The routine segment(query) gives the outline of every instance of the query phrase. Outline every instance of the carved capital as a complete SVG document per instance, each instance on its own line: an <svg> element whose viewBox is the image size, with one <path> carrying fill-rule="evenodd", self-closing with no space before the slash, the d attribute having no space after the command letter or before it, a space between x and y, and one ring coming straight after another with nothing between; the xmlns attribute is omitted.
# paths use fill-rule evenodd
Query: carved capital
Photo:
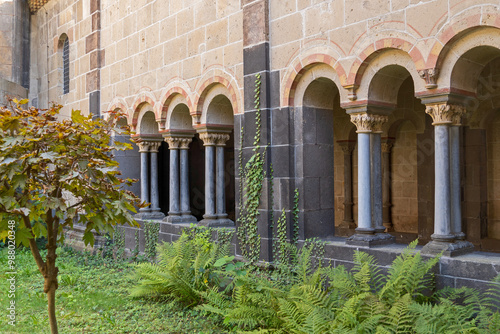
<svg viewBox="0 0 500 334"><path fill-rule="evenodd" d="M371 114L365 113L361 113L357 114L351 114L351 121L357 128L357 133L382 133L382 125L388 120L388 116Z"/></svg>
<svg viewBox="0 0 500 334"><path fill-rule="evenodd" d="M425 87L428 89L433 89L437 87L436 81L439 73L439 70L436 68L428 68L430 69L425 69L418 71L419 76L423 79L424 79L426 83Z"/></svg>
<svg viewBox="0 0 500 334"><path fill-rule="evenodd" d="M187 149L185 150L189 149L189 144L191 143L192 139L193 138L181 138L180 141L179 148L182 149Z"/></svg>
<svg viewBox="0 0 500 334"><path fill-rule="evenodd" d="M161 142L149 142L149 151L155 153L157 153L159 149L160 145L161 147Z"/></svg>
<svg viewBox="0 0 500 334"><path fill-rule="evenodd" d="M211 133L203 132L205 133L200 133L200 139L204 142L204 146L225 146L225 144L230 137L229 134L221 133Z"/></svg>
<svg viewBox="0 0 500 334"><path fill-rule="evenodd" d="M139 148L139 152L141 153L145 153L149 152L149 144L151 143L147 142L138 142L137 144Z"/></svg>
<svg viewBox="0 0 500 334"><path fill-rule="evenodd" d="M227 141L228 141L230 137L229 134L218 134L217 140L216 141L216 145L219 146L225 146Z"/></svg>
<svg viewBox="0 0 500 334"><path fill-rule="evenodd" d="M465 115L466 111L465 107L458 105L453 105L446 103L442 103L438 104L432 104L426 106L426 113L430 115L433 119L433 125L447 125L445 124L454 125L460 125L462 117Z"/></svg>
<svg viewBox="0 0 500 334"><path fill-rule="evenodd" d="M462 121L467 115L467 110L464 106L460 105L453 105L454 110L455 112L453 116L452 123L453 126L460 126L462 125Z"/></svg>
<svg viewBox="0 0 500 334"><path fill-rule="evenodd" d="M170 150L175 149L179 149L181 145L181 140L185 138L173 137L166 137L165 140L168 144Z"/></svg>
<svg viewBox="0 0 500 334"><path fill-rule="evenodd" d="M342 149L345 155L351 155L355 147L355 144L357 143L350 141L345 141L343 142L338 142Z"/></svg>
<svg viewBox="0 0 500 334"><path fill-rule="evenodd" d="M393 147L393 143L391 142L383 142L385 143L381 143L381 147L382 153L389 153L391 152Z"/></svg>

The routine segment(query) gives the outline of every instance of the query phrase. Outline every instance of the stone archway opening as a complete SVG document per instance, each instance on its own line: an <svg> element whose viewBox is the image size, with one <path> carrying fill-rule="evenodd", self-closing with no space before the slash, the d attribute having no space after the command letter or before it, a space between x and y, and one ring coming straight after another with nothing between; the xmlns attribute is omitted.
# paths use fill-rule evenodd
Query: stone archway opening
<svg viewBox="0 0 500 334"><path fill-rule="evenodd" d="M344 193L341 182L336 182L335 165L335 149L342 151L341 144L335 143L334 130L334 116L341 117L345 114L340 107L339 90L331 79L324 77L319 77L309 82L304 91L300 107L296 107L295 111L300 121L295 123L300 127L302 141L299 152L302 156L302 167L298 170L296 183L300 194L300 201L303 201L303 225L300 229L303 233L303 239L315 237L326 238L333 237L335 233L336 206L340 206L344 209L341 197ZM352 205L348 210L352 210Z"/></svg>
<svg viewBox="0 0 500 334"><path fill-rule="evenodd" d="M236 201L235 200L234 135L233 127L234 122L233 109L232 103L226 95L223 87L216 85L212 90L207 93L205 100L208 103L203 108L201 123L197 128L198 135L204 145L205 171L204 179L205 183L204 192L205 201L203 219L201 223L208 226L234 226Z"/></svg>
<svg viewBox="0 0 500 334"><path fill-rule="evenodd" d="M462 182L463 186L463 211L462 222L467 239L482 250L500 252L500 194L497 190L500 185L500 146L498 134L500 129L500 50L490 46L479 46L468 51L458 59L451 76L451 85L454 90L461 89L468 93L462 101L468 110L468 115L464 120L461 135L463 139L462 148L463 158L461 168L463 172Z"/></svg>
<svg viewBox="0 0 500 334"><path fill-rule="evenodd" d="M172 98L167 110L165 131L162 133L165 140L165 149L169 157L169 165L164 167L168 171L168 188L169 192L168 215L165 220L170 223L183 223L188 224L198 222L197 216L193 214L193 196L200 185L196 177L191 173L192 169L201 164L203 160L196 156L196 146L193 142L195 131L192 125L192 120L189 109L183 96L179 94Z"/></svg>
<svg viewBox="0 0 500 334"><path fill-rule="evenodd" d="M152 106L148 103L142 103L138 108L138 119L137 130L138 144L140 156L140 171L141 193L141 200L145 202L152 203L147 207L141 208L137 218L144 219L160 219L165 216L160 208L165 205L160 205L160 201L165 201L164 197L160 198L160 182L159 171L163 168L162 163L165 159L163 149L160 154L160 150L162 143L162 139Z"/></svg>

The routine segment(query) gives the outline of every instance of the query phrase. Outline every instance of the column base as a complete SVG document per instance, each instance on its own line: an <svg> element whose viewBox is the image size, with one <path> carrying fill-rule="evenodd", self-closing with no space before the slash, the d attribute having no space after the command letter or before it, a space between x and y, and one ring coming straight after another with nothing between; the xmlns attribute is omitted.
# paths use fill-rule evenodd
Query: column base
<svg viewBox="0 0 500 334"><path fill-rule="evenodd" d="M210 227L230 227L235 226L235 224L232 220L225 218L219 219L215 219L205 218L199 222L199 225Z"/></svg>
<svg viewBox="0 0 500 334"><path fill-rule="evenodd" d="M197 220L194 216L190 215L168 215L162 220L165 222L173 224L184 224L197 223Z"/></svg>
<svg viewBox="0 0 500 334"><path fill-rule="evenodd" d="M394 228L392 224L390 223L383 223L383 224L385 228L385 232L394 232Z"/></svg>
<svg viewBox="0 0 500 334"><path fill-rule="evenodd" d="M436 240L432 240L423 247L420 254L432 255L436 255L442 252L444 256L453 257L463 255L474 251L474 247L472 243L464 240L460 240L453 242L440 241Z"/></svg>
<svg viewBox="0 0 500 334"><path fill-rule="evenodd" d="M336 235L343 236L350 236L354 234L355 232L356 227L357 227L353 220L343 220L340 225L338 225L335 229Z"/></svg>
<svg viewBox="0 0 500 334"><path fill-rule="evenodd" d="M162 212L158 211L150 211L146 212L140 212L134 216L135 219L148 220L159 220L164 218L165 216Z"/></svg>
<svg viewBox="0 0 500 334"><path fill-rule="evenodd" d="M181 217L183 221L183 223L187 223L189 224L193 223L194 224L198 223L198 222L197 218L190 214L182 214Z"/></svg>
<svg viewBox="0 0 500 334"><path fill-rule="evenodd" d="M395 242L395 237L387 233L380 233L372 234L362 233L366 231L359 231L356 228L356 234L352 235L351 237L347 238L346 243L347 245L351 245L363 247L371 247L375 246L391 244Z"/></svg>

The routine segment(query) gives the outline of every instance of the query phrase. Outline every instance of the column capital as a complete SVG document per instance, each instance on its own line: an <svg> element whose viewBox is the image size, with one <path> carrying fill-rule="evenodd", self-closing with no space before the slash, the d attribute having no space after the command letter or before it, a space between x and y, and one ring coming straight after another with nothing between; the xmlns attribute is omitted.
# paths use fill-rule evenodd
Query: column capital
<svg viewBox="0 0 500 334"><path fill-rule="evenodd" d="M145 153L149 152L149 144L151 143L147 142L139 142L135 143L137 144L139 148L139 152L141 153Z"/></svg>
<svg viewBox="0 0 500 334"><path fill-rule="evenodd" d="M381 142L381 149L383 153L390 153L392 150L394 143L391 141Z"/></svg>
<svg viewBox="0 0 500 334"><path fill-rule="evenodd" d="M355 125L357 129L357 133L381 133L383 124L388 121L388 116L365 113L358 113L354 114L351 114L350 117L351 122Z"/></svg>
<svg viewBox="0 0 500 334"><path fill-rule="evenodd" d="M156 153L158 153L159 149L160 145L161 147L161 142L157 141L153 142L149 142L149 152Z"/></svg>
<svg viewBox="0 0 500 334"><path fill-rule="evenodd" d="M225 146L226 142L230 138L229 134L223 133L212 133L204 132L199 134L200 138L204 143L204 146Z"/></svg>
<svg viewBox="0 0 500 334"><path fill-rule="evenodd" d="M352 153L355 147L356 143L355 141L349 141L345 140L347 141L337 141L337 142L340 146L341 147L344 154L348 155L352 155Z"/></svg>
<svg viewBox="0 0 500 334"><path fill-rule="evenodd" d="M437 104L430 104L426 105L426 110L425 112L431 116L433 120L433 125L451 125L460 126L462 117L466 115L466 108L461 105L445 103L439 103Z"/></svg>
<svg viewBox="0 0 500 334"><path fill-rule="evenodd" d="M192 140L192 138L182 137L166 137L165 140L168 144L169 145L169 149L189 149L189 145Z"/></svg>
<svg viewBox="0 0 500 334"><path fill-rule="evenodd" d="M181 138L180 140L180 144L179 148L182 149L186 150L189 149L189 144L191 143L192 139L193 138Z"/></svg>
<svg viewBox="0 0 500 334"><path fill-rule="evenodd" d="M161 141L149 141L143 140L137 143L139 150L140 153L149 153L147 152L157 153L161 144Z"/></svg>

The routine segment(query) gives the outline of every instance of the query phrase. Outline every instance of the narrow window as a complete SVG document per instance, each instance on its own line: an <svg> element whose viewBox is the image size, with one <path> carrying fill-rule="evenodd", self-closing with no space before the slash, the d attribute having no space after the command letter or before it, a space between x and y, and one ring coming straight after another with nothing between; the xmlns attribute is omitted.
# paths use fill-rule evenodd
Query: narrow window
<svg viewBox="0 0 500 334"><path fill-rule="evenodd" d="M69 93L69 39L67 38L66 37L63 43L63 55L62 53L63 61L63 94L65 94Z"/></svg>

